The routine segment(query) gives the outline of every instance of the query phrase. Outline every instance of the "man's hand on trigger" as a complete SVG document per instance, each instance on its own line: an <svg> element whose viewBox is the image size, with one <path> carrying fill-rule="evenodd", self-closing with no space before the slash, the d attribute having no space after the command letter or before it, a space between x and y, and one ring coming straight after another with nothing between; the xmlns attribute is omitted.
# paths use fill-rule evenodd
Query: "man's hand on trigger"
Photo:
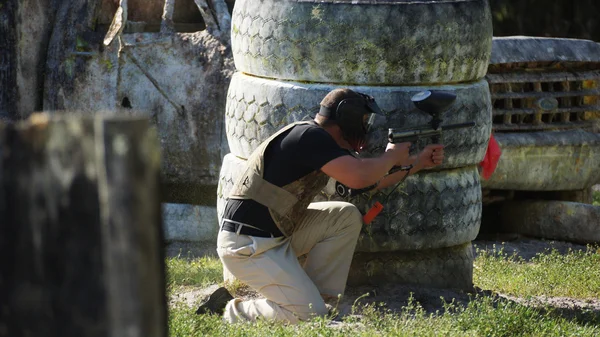
<svg viewBox="0 0 600 337"><path fill-rule="evenodd" d="M442 164L444 160L444 146L440 144L432 144L425 147L418 156L418 165L422 168L432 168L438 166Z"/></svg>

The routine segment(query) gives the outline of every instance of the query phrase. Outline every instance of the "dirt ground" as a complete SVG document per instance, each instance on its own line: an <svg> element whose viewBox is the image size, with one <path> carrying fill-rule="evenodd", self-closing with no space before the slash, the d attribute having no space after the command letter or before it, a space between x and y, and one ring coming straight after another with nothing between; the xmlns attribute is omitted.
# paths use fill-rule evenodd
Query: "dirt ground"
<svg viewBox="0 0 600 337"><path fill-rule="evenodd" d="M567 318L600 321L600 299L592 299L584 300L562 297L551 297L541 296L529 298L521 298L509 295L476 288L471 292L449 289L440 289L407 285L387 285L375 287L371 286L351 287L347 288L345 296L337 306L339 316L330 323L334 326L341 323L341 317L354 314L352 310L353 304L374 304L384 302L388 310L397 311L407 305L411 292L414 299L422 305L426 312L434 313L444 311L441 298L448 302L453 301L458 305L466 305L475 295L495 297L500 300L515 302L524 305L544 309L552 308L554 314ZM551 249L555 249L563 254L570 250L576 251L580 250L585 251L586 246L564 242L538 240L513 236L496 237L489 240L477 240L473 242L474 249L485 250L502 249L509 254L514 253L528 261L537 254ZM199 302L219 286L213 285L205 288L189 288L173 295L170 303L183 302L191 308L196 308ZM187 252L191 255L215 254L206 248L197 249L192 245L178 244L170 246L167 250L168 255L173 256L180 252ZM237 294L239 298L254 298L259 296L252 291L246 289Z"/></svg>

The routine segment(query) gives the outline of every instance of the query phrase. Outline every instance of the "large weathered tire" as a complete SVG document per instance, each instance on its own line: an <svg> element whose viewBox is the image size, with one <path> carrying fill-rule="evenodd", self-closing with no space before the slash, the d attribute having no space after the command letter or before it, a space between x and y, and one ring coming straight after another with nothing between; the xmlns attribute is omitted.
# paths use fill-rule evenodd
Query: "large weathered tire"
<svg viewBox="0 0 600 337"><path fill-rule="evenodd" d="M243 172L246 160L237 157L230 153L223 158L223 162L221 168L217 190L217 218L219 223L221 222L226 200L227 197L237 179Z"/></svg>
<svg viewBox="0 0 600 337"><path fill-rule="evenodd" d="M491 189L538 191L576 190L582 190L590 187L600 182L600 134L578 130L569 131L525 133L496 133L495 137L502 150L502 155L495 171L490 179L482 182L483 187Z"/></svg>
<svg viewBox="0 0 600 337"><path fill-rule="evenodd" d="M312 82L389 85L433 83L453 83L471 81L482 78L486 72L491 51L492 27L490 8L487 0L417 0L413 1L397 0L382 1L364 0L341 1L335 0L306 1L256 0L237 0L232 17L232 45L236 68L243 72L264 77Z"/></svg>
<svg viewBox="0 0 600 337"><path fill-rule="evenodd" d="M436 172L424 172L411 177L389 198L382 213L366 228L366 233L361 234L356 251L369 252L434 249L459 245L472 241L478 233L481 219L481 189L477 169L473 167ZM224 209L225 199L237 178L242 172L245 160L229 154L224 157L218 189L217 213L220 220ZM315 201L340 200L352 202L364 213L369 209L375 200L383 201L383 195L376 195L370 199L364 196L345 199L335 195L335 181L331 180L323 192Z"/></svg>
<svg viewBox="0 0 600 337"><path fill-rule="evenodd" d="M472 167L434 172L422 172L410 177L384 202L386 196L393 188L391 187L373 196L361 195L351 198L343 198L335 194L335 181L331 180L319 200L341 200L354 203L364 215L376 200L384 203L384 209L371 224L365 227L366 232L360 236L356 250L366 252L434 249L459 245L472 241L477 235L481 222L482 202L481 187L477 167Z"/></svg>
<svg viewBox="0 0 600 337"><path fill-rule="evenodd" d="M581 203L561 201L516 201L504 202L500 209L500 213L503 230L541 238L574 242L583 244L600 242L600 207Z"/></svg>
<svg viewBox="0 0 600 337"><path fill-rule="evenodd" d="M349 88L374 96L378 104L387 116L387 123L381 125L373 135L370 142L371 146L363 154L367 156L379 154L385 149L388 128L416 126L429 123L431 117L425 113L417 111L410 99L417 92L429 89L449 91L457 94L457 101L444 115L444 125L473 121L477 124L473 128L454 130L445 132L441 140L446 146L446 162L440 169L462 167L478 164L482 160L487 148L492 123L489 88L485 80L470 84L448 85L429 87L375 87L363 86ZM228 92L226 115L226 131L230 152L241 158L247 158L258 145L282 127L292 122L308 118L318 110L320 101L328 92L337 87L331 85L276 81L250 76L238 72L233 76Z"/></svg>
<svg viewBox="0 0 600 337"><path fill-rule="evenodd" d="M473 286L473 250L470 242L453 247L429 250L401 252L355 253L348 279L348 285L355 286L369 284L387 283L414 284L425 286L471 290Z"/></svg>

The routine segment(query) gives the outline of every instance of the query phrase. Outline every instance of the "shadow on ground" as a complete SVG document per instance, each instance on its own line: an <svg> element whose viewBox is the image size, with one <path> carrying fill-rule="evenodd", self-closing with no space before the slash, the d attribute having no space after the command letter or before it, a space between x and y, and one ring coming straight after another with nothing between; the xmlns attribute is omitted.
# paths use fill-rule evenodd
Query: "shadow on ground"
<svg viewBox="0 0 600 337"><path fill-rule="evenodd" d="M495 234L489 235L483 239L472 241L475 258L477 257L478 249L490 252L494 251L498 252L502 249L504 253L508 254L509 256L514 254L519 257L523 258L525 261L529 261L539 253L548 253L554 250L565 256L569 251L576 252L585 252L588 246L584 245L560 241L534 239L525 237L517 234Z"/></svg>

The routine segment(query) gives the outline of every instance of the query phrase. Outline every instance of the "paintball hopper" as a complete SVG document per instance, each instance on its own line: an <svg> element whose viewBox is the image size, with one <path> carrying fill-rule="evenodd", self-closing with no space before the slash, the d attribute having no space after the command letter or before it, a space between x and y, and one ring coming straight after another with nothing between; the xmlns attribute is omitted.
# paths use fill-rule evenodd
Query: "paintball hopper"
<svg viewBox="0 0 600 337"><path fill-rule="evenodd" d="M423 91L416 94L410 99L418 109L423 111L432 115L436 115L446 110L456 99L456 95L452 93L448 92L438 91Z"/></svg>
<svg viewBox="0 0 600 337"><path fill-rule="evenodd" d="M416 94L410 99L419 110L429 114L432 118L429 124L401 129L390 128L388 134L388 140L392 143L409 142L413 143L422 138L431 137L434 143L438 143L443 131L472 127L476 124L473 121L464 123L447 125L441 126L443 112L447 110L456 100L456 94L442 91L431 91L427 90Z"/></svg>

